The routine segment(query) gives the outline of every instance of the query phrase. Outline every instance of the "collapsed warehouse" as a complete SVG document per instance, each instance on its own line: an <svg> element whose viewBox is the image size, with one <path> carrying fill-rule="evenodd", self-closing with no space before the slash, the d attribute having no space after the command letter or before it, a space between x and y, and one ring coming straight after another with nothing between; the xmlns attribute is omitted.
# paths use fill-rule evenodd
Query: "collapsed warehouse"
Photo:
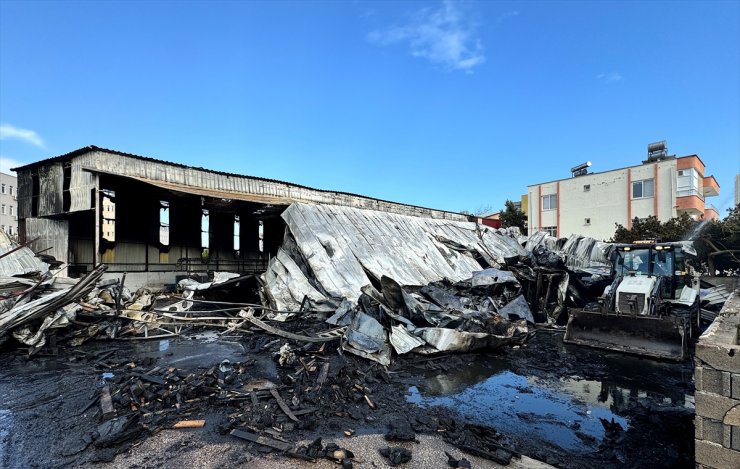
<svg viewBox="0 0 740 469"><path fill-rule="evenodd" d="M692 456L669 430L654 449L636 451L638 440L619 423L620 412L631 412L630 429L651 433L655 409L642 401L612 397L619 412L598 424L598 441L574 422L567 427L592 453L575 462L566 451L533 447L525 441L510 441L488 423L460 422L458 414L434 412L444 418L396 404L392 377L417 367L448 371L465 363L456 355L443 362L426 361L443 352L501 351L513 367L520 366L524 375L560 380L559 368L570 369L573 375L604 377L604 365L583 352L563 357L551 340L534 336L535 330L562 331L569 306L583 307L610 283L612 245L577 236L559 240L539 232L526 239L514 230L493 230L464 215L377 200L351 194L317 190L276 181L197 169L89 146L72 153L18 168L20 229L27 246L6 257L10 275L41 273L39 278L2 282L7 300L0 315L0 341L12 336L40 358L49 337L49 356L94 338L128 340L186 337L195 328L217 330L220 338L239 334L255 355L270 354L279 367L266 384L253 385L253 357L236 363L218 358L214 365L195 370L163 365L122 349L92 354L82 361L109 375L93 403L103 424L81 440L105 461L128 449L144 430L152 434L175 425L199 425L212 407L228 410L228 420L219 424L218 431L303 460L332 459L351 467L351 452L317 442L302 446L291 442L309 435L321 419L343 426L388 424L387 440L394 442L399 433L440 432L446 441L467 454L504 465L521 459L523 452L560 467L588 467L597 463L610 467L685 466ZM661 408L660 426L685 430L687 411ZM65 280L48 275L32 254L37 252L61 272L81 280ZM705 305L707 313L716 312L725 296L715 291L718 301ZM379 408L403 418L376 420ZM407 453L390 449L386 452L402 462ZM177 294L157 292L177 285ZM618 392L611 383L602 392ZM682 392L670 399L682 404Z"/></svg>

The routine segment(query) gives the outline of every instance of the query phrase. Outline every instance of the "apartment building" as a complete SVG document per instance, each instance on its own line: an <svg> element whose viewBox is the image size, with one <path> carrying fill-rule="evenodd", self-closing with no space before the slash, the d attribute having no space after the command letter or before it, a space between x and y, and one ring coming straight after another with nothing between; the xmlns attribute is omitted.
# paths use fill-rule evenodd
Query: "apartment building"
<svg viewBox="0 0 740 469"><path fill-rule="evenodd" d="M18 233L17 198L17 178L12 175L0 172L0 229L12 237L16 237Z"/></svg>
<svg viewBox="0 0 740 469"><path fill-rule="evenodd" d="M574 233L607 241L614 235L616 222L630 228L634 218L646 218L653 215L664 222L685 211L695 219L719 219L718 210L704 200L719 194L719 186L714 176L705 176L706 165L697 154L680 157L667 155L665 142L659 142L648 146L648 158L639 165L595 173L588 173L589 162L572 169L572 177L528 186L528 222L531 232L542 230L559 237L566 237Z"/></svg>

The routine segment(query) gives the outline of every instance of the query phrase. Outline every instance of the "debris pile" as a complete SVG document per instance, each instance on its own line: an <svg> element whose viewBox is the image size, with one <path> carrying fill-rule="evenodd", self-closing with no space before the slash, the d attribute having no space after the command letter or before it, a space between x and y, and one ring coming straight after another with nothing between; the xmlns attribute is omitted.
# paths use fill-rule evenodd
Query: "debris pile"
<svg viewBox="0 0 740 469"><path fill-rule="evenodd" d="M364 286L356 307L350 308L345 301L327 321L336 326L348 326L341 343L342 350L388 365L391 357L391 348L399 355L411 352L427 355L442 352L465 352L483 349L493 349L509 343L523 343L531 333L527 324L535 321L521 293L521 287L512 273L491 268L477 273L470 279L453 284L449 281L435 282L420 288L403 287L391 278L383 276L380 282L380 291L371 285Z"/></svg>

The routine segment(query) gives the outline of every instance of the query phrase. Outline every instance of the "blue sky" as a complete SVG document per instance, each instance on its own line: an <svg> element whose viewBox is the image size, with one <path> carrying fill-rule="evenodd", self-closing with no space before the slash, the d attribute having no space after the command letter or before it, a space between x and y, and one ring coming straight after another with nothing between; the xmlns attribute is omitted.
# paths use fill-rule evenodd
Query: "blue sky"
<svg viewBox="0 0 740 469"><path fill-rule="evenodd" d="M670 154L699 154L721 185L721 195L710 200L725 214L732 201L734 174L740 173L740 2L606 2L508 2L502 1L424 2L308 1L286 2L25 2L0 0L0 152L2 168L61 154L90 144L196 166L265 177L455 211L502 207L507 198L518 199L529 184L567 177L572 166L590 159L594 172L637 164L645 157L647 143L666 139Z"/></svg>

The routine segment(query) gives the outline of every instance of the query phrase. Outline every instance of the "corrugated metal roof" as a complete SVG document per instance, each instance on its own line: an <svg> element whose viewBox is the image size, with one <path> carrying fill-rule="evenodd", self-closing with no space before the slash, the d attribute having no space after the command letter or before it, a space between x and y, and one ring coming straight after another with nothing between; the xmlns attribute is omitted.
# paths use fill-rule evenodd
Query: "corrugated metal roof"
<svg viewBox="0 0 740 469"><path fill-rule="evenodd" d="M37 272L44 272L48 271L48 265L38 259L30 248L26 247L22 247L0 259L0 276L8 277L27 274ZM17 244L13 243L4 231L0 230L0 255L7 253L17 247Z"/></svg>
<svg viewBox="0 0 740 469"><path fill-rule="evenodd" d="M433 210L457 215L461 215L460 213L385 200L348 192L320 189L284 181L273 179L214 170L177 163L99 147L92 145L84 147L62 155L49 158L11 169L13 171L25 170L53 163L68 161L78 156L93 152L101 152L138 159L139 160L168 165L179 168L190 169L202 171L209 173L230 177L246 177L256 180L284 184L290 186L324 193L345 195L370 200L427 210Z"/></svg>
<svg viewBox="0 0 740 469"><path fill-rule="evenodd" d="M333 205L315 205L294 203L282 215L295 242L288 239L271 263L265 276L266 287L279 309L295 309L307 294L314 301L319 294L318 287L332 297L344 297L356 302L363 286L371 283L367 273L378 279L385 275L392 278L402 285L423 285L446 278L455 281L471 278L473 272L483 269L472 253L483 258L491 265L503 265L506 258L528 254L517 241L497 230L467 222L418 217ZM305 277L301 267L305 267L312 277Z"/></svg>

